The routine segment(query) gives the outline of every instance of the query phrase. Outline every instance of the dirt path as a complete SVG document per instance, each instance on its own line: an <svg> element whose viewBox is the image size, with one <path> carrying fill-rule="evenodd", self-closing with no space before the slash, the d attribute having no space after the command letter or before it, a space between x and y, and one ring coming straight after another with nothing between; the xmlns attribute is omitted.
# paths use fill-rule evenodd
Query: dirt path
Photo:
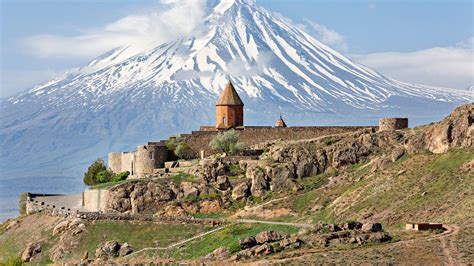
<svg viewBox="0 0 474 266"><path fill-rule="evenodd" d="M150 247L141 249L132 253L128 255L124 256L124 258L131 257L135 255L145 251L158 250L166 250L181 246L189 242L207 235L210 234L214 233L223 229L229 226L230 225L225 225L203 233L197 235L187 239L177 242L166 247Z"/></svg>

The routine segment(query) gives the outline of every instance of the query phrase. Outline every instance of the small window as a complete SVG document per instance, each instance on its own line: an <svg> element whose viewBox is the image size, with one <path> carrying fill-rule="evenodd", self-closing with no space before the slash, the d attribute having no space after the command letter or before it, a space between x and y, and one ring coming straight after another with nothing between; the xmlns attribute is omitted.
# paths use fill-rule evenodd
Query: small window
<svg viewBox="0 0 474 266"><path fill-rule="evenodd" d="M227 124L226 121L226 117L224 115L223 120L223 124L226 125Z"/></svg>
<svg viewBox="0 0 474 266"><path fill-rule="evenodd" d="M236 116L236 124L239 125L239 116Z"/></svg>
<svg viewBox="0 0 474 266"><path fill-rule="evenodd" d="M154 158L154 153L152 152L149 153L149 157L152 161Z"/></svg>

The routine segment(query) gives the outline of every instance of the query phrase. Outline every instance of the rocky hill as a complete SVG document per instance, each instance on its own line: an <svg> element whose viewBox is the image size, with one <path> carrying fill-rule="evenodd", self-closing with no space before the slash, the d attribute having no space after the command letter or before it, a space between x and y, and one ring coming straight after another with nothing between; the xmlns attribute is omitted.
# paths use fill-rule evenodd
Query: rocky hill
<svg viewBox="0 0 474 266"><path fill-rule="evenodd" d="M292 142L277 141L260 145L265 151L258 160L236 159L227 157L204 160L192 167L188 174L178 174L170 178L127 181L109 188L110 193L107 203L107 212L134 215L153 214L157 217L194 217L195 222L205 218L218 221L212 230L209 223L181 225L178 231L176 225L126 221L97 221L68 219L59 227L61 219L39 214L20 218L4 223L0 240L0 256L19 255L29 242L33 262L56 261L77 261L82 258L133 262L154 261L207 261L211 260L310 263L359 263L368 262L414 264L460 264L474 261L473 247L474 239L474 149L472 140L474 131L474 103L458 108L440 122L405 130L383 131L366 130ZM403 226L409 222L443 222L445 229L422 232L406 231ZM122 246L133 248L131 255L120 255ZM33 227L33 221L41 221L41 226ZM36 252L36 243L42 246L41 252Z"/></svg>

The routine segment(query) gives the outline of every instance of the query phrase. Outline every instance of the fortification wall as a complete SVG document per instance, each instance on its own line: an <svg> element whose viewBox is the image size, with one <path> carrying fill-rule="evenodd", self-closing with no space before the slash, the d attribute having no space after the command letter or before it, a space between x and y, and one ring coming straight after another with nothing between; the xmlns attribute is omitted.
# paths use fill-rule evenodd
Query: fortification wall
<svg viewBox="0 0 474 266"><path fill-rule="evenodd" d="M378 127L358 126L339 126L333 127L316 126L312 127L288 127L284 128L264 127L245 127L245 129L240 132L240 139L245 145L247 147L267 141L280 139L285 140L300 140L321 137L327 135L337 134L356 131L365 128L376 128ZM201 150L205 151L206 156L215 153L209 146L211 139L219 132L215 131L194 131L190 134L182 135L186 142L195 153L197 157Z"/></svg>
<svg viewBox="0 0 474 266"><path fill-rule="evenodd" d="M108 169L113 172L116 173L118 173L122 172L122 153L120 152L113 152L108 154Z"/></svg>
<svg viewBox="0 0 474 266"><path fill-rule="evenodd" d="M135 153L135 163L136 167L135 171L135 175L139 176L143 176L148 174L152 174L154 169L163 167L165 162L167 158L167 150L165 146L149 145L140 145Z"/></svg>
<svg viewBox="0 0 474 266"><path fill-rule="evenodd" d="M408 128L408 118L381 118L383 119L379 119L379 129L380 131L389 130L397 130L401 129Z"/></svg>
<svg viewBox="0 0 474 266"><path fill-rule="evenodd" d="M108 190L106 189L86 189L84 193L84 208L86 211L93 212L105 211L106 203L108 195Z"/></svg>

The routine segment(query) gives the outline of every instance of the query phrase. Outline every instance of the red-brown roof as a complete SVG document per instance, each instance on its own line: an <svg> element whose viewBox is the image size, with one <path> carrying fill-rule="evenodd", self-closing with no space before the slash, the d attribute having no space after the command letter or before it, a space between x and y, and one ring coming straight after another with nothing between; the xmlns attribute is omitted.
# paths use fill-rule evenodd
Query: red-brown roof
<svg viewBox="0 0 474 266"><path fill-rule="evenodd" d="M224 106L233 105L242 106L244 105L241 99L235 89L230 80L226 85L218 100L216 104L216 106Z"/></svg>

